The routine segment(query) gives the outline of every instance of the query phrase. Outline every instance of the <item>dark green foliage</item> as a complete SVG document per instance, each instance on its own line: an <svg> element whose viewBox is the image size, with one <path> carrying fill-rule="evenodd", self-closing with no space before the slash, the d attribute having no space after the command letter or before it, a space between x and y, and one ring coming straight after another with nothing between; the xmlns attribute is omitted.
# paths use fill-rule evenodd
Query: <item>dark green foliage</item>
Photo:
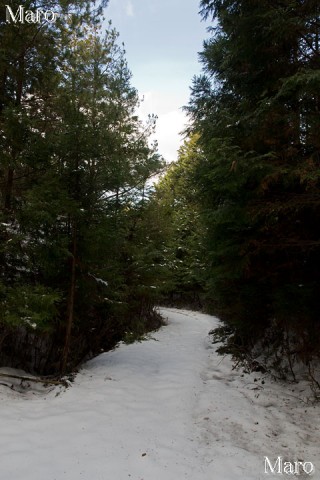
<svg viewBox="0 0 320 480"><path fill-rule="evenodd" d="M110 27L103 35L99 21L99 9L90 2L81 0L74 2L53 2L52 9L72 13L72 17L62 15L55 25L9 24L0 19L1 50L0 55L0 143L1 149L0 182L0 358L4 363L44 373L64 372L73 367L83 358L109 348L130 332L141 332L160 323L153 310L155 300L153 275L148 274L149 251L140 248L144 234L141 224L145 208L143 200L146 181L161 168L162 162L155 148L148 147L148 138L154 127L154 118L150 117L149 125L142 125L135 113L139 101L137 92L131 85L131 74L125 61L123 49L117 45L117 33ZM51 2L42 2L44 7L49 7ZM36 8L32 1L28 8ZM147 263L146 274L142 269Z"/></svg>
<svg viewBox="0 0 320 480"><path fill-rule="evenodd" d="M246 0L210 1L202 0L201 11L204 18L213 20L210 39L205 42L201 57L205 74L194 79L190 103L187 109L192 121L191 129L200 134L198 142L203 154L192 176L194 186L197 190L201 214L207 229L205 243L208 254L207 273L208 302L216 313L234 329L233 342L251 347L272 328L282 337L282 331L289 331L297 356L306 361L319 354L318 341L320 334L319 313L320 199L319 91L320 87L320 14L318 2L312 0L304 2L294 1L274 2Z"/></svg>
<svg viewBox="0 0 320 480"><path fill-rule="evenodd" d="M207 259L203 241L205 229L199 215L198 194L193 182L193 178L201 161L202 155L197 143L197 134L186 141L180 149L178 162L170 165L165 175L157 186L155 195L153 200L157 207L160 218L157 222L161 227L161 237L163 242L161 260L166 278L161 290L163 294L162 302L169 305L176 306L191 307L195 309L203 308L204 281Z"/></svg>

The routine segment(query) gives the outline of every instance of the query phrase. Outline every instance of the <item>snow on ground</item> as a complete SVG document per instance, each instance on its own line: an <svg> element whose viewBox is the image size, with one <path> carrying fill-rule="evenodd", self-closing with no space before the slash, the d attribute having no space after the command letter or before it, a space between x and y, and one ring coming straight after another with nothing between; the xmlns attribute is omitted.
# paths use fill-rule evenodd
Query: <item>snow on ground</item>
<svg viewBox="0 0 320 480"><path fill-rule="evenodd" d="M288 476L264 474L264 456L268 457L273 466L280 455L287 462L301 461L312 462L315 469L314 478L320 478L320 464L319 457L320 435L318 420L319 406L306 402L306 387L301 384L285 386L255 374L248 375L232 369L231 359L216 355L216 346L211 344L208 333L218 322L214 317L194 312L162 308L163 317L168 318L168 325L150 336L149 340L129 345L121 345L116 350L102 354L85 365L70 388L55 387L43 388L36 384L29 389L12 390L2 384L13 380L0 378L1 425L0 450L1 459L0 480L7 480L251 480ZM299 478L309 478L301 469Z"/></svg>

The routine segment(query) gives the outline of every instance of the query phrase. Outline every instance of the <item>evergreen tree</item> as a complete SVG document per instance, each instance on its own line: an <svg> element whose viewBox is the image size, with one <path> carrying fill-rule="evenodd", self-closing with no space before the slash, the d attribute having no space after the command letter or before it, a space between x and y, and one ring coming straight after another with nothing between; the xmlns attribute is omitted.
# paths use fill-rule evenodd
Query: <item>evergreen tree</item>
<svg viewBox="0 0 320 480"><path fill-rule="evenodd" d="M198 142L198 135L192 135L182 146L179 151L178 161L170 165L165 174L156 187L155 195L153 201L157 204L160 218L157 223L161 225L161 232L165 248L162 261L167 279L162 289L164 302L175 305L190 306L194 308L202 308L205 279L205 252L203 239L205 228L199 214L198 193L193 181L195 173L202 160L202 152Z"/></svg>
<svg viewBox="0 0 320 480"><path fill-rule="evenodd" d="M99 22L100 9L92 9L90 2L79 1L54 4L63 13L71 12L73 16L62 15L54 26L42 25L38 26L1 24L3 36L6 40L3 51L3 105L0 115L3 160L1 164L2 208L0 254L2 258L0 289L2 347L0 353L2 360L12 365L42 372L64 372L74 366L86 355L114 345L130 329L134 330L142 314L138 307L129 316L136 292L134 288L127 293L127 267L123 252L127 249L127 223L131 222L132 210L139 211L139 190L143 189L147 179L161 167L161 160L155 149L148 146L148 138L154 124L143 126L135 114L139 97L130 82L131 75L126 63L123 50L117 45L117 33L110 27L103 36ZM18 58L23 54L23 69L10 60L10 34L21 34L21 43L16 44Z"/></svg>
<svg viewBox="0 0 320 480"><path fill-rule="evenodd" d="M204 67L204 74L194 80L190 103L187 109L192 120L192 128L200 134L200 144L204 153L203 159L193 177L202 207L202 214L208 227L207 243L209 300L213 309L234 329L233 344L252 346L271 325L280 343L289 334L295 346L290 349L304 361L318 354L319 325L317 312L319 308L317 289L319 278L319 139L316 132L319 127L319 33L320 23L318 1L305 1L202 0L201 12L204 19L212 19L211 38L205 42L201 57Z"/></svg>

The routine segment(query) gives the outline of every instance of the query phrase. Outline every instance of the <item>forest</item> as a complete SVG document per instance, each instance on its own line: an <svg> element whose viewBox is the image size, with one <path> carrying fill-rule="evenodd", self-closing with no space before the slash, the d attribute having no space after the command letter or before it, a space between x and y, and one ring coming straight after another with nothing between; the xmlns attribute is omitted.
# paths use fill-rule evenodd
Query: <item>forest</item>
<svg viewBox="0 0 320 480"><path fill-rule="evenodd" d="M138 119L139 94L131 83L131 73L116 31L110 23L106 30L102 13L108 2L98 5L88 0L28 1L28 8L57 11L56 22L22 23L7 22L4 1L0 10L0 363L43 375L63 375L76 369L83 360L114 347L120 340L134 341L162 324L155 305L187 307L217 315L222 324L213 333L213 341L223 341L220 352L230 354L253 369L275 369L283 375L295 376L295 364L303 363L311 376L320 356L319 286L320 282L320 6L318 0L201 0L199 14L208 26L209 35L199 55L203 73L193 78L189 103L183 107L189 119L177 162L167 165L150 139L157 117L151 114L147 123ZM16 12L20 2L8 0L7 4Z"/></svg>

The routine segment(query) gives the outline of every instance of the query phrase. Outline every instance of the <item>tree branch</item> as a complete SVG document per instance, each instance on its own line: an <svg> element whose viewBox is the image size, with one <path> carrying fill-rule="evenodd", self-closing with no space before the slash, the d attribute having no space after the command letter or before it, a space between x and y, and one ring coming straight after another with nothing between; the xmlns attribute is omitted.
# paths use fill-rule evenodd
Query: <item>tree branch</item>
<svg viewBox="0 0 320 480"><path fill-rule="evenodd" d="M67 388L69 383L65 380L51 380L39 377L33 377L14 375L10 374L0 373L0 377L10 378L17 379L23 381L28 381L50 385L61 385Z"/></svg>

